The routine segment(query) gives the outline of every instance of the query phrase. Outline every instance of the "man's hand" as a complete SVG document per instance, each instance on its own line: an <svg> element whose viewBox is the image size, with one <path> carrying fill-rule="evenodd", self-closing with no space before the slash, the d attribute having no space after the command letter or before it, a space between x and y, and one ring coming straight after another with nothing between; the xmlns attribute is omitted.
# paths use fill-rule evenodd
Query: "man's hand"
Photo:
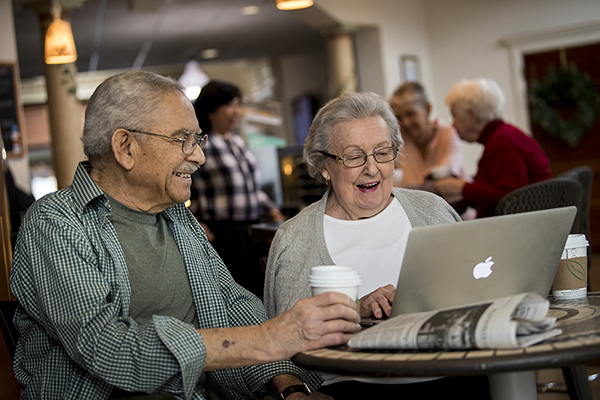
<svg viewBox="0 0 600 400"><path fill-rule="evenodd" d="M376 318L380 319L384 316L390 316L392 305L395 294L395 287L389 283L388 285L381 287L370 293L362 297L359 301L359 312L361 317L369 317L372 315Z"/></svg>
<svg viewBox="0 0 600 400"><path fill-rule="evenodd" d="M205 371L251 365L255 365L287 359L302 351L344 344L360 329L360 318L356 308L356 303L347 295L335 292L328 292L314 297L300 300L288 311L260 325L226 328L201 329L197 330L203 337L206 348Z"/></svg>
<svg viewBox="0 0 600 400"><path fill-rule="evenodd" d="M345 344L352 336L352 334L360 330L360 317L356 310L356 303L347 295L335 292L328 292L313 297L299 300L291 309L261 325L271 338L267 343L271 344L271 349L277 352L281 352L284 358L288 358L302 351L337 345Z"/></svg>

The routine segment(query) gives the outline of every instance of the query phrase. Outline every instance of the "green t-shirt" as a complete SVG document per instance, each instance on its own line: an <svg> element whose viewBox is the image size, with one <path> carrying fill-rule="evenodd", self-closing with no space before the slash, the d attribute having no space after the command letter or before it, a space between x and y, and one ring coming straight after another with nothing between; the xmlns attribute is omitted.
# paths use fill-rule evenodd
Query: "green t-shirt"
<svg viewBox="0 0 600 400"><path fill-rule="evenodd" d="M112 211L110 219L117 233L124 255L129 275L131 291L130 316L140 324L151 321L154 315L171 316L199 328L189 281L182 257L166 221L162 213L147 213L131 209L109 196L109 201Z"/></svg>

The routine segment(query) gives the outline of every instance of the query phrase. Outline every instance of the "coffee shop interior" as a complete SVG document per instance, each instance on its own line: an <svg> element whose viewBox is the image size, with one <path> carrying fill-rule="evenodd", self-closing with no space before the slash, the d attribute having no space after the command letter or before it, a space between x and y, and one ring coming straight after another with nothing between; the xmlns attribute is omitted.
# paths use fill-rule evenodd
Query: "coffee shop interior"
<svg viewBox="0 0 600 400"><path fill-rule="evenodd" d="M320 106L344 91L371 91L388 98L401 83L414 80L424 83L430 98L433 116L449 123L453 120L443 98L451 86L462 78L488 77L499 83L506 96L504 119L534 136L548 157L553 177L582 166L587 167L594 177L585 191L590 262L589 290L600 291L600 45L600 3L596 0L452 0L314 0L313 6L298 10L278 10L275 0L0 0L0 52L2 125L4 181L36 199L70 183L77 163L84 158L80 138L86 101L99 83L117 72L143 69L170 76L181 81L192 99L209 79L225 80L239 86L243 94L242 117L238 130L258 158L263 188L288 216L320 198L326 187L309 177L301 165L302 146L312 118ZM589 95L565 95L543 114L532 112L532 85L545 85L560 90L560 83L547 78L549 69L576 71L564 78L573 86L592 81L595 87ZM44 64L44 36L49 24L57 18L69 22L78 58L65 64L51 65ZM2 216L3 267L0 282L0 300L10 300L7 279L10 268L11 248L22 211L9 210L4 198ZM559 370L538 371L539 399L568 399ZM474 176L483 146L462 142L468 172ZM600 399L600 379L592 379L600 370L600 362L588 365L593 393ZM575 139L555 127L574 130ZM550 129L543 119L554 121Z"/></svg>

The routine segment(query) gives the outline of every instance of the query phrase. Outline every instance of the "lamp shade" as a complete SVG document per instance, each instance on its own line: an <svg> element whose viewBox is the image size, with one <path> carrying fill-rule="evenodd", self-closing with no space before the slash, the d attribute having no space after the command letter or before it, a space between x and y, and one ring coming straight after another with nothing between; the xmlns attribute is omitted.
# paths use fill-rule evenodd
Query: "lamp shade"
<svg viewBox="0 0 600 400"><path fill-rule="evenodd" d="M55 19L48 28L45 39L45 62L48 64L64 64L73 62L77 60L77 54L71 27L69 23L60 19Z"/></svg>
<svg viewBox="0 0 600 400"><path fill-rule="evenodd" d="M313 5L313 0L276 0L276 5L278 9L283 10L292 10L305 8L309 7Z"/></svg>

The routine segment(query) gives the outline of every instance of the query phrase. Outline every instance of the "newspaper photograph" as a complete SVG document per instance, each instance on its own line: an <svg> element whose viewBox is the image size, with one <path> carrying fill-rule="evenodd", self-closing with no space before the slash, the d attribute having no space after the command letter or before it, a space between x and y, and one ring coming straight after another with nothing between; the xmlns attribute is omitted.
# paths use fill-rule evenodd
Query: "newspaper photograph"
<svg viewBox="0 0 600 400"><path fill-rule="evenodd" d="M535 293L527 292L521 294L463 306L440 310L400 315L363 330L352 338L347 345L352 348L373 349L505 349L526 347L560 334L561 330L555 328L556 318L548 317L549 301Z"/></svg>

